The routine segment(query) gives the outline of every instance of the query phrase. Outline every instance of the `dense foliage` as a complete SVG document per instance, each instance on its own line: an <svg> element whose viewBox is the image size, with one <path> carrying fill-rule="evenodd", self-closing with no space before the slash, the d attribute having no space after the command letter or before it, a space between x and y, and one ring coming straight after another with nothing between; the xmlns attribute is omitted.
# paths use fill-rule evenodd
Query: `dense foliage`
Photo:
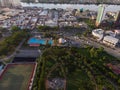
<svg viewBox="0 0 120 90"><path fill-rule="evenodd" d="M67 90L104 90L102 89L109 90L114 90L117 88L119 88L120 84L119 80L120 76L113 73L112 70L111 70L104 65L112 61L119 62L118 60L104 52L102 47L97 49L92 47L82 48L72 48L74 47L68 48L56 47L52 47L45 50L42 55L38 60L38 65L36 73L35 80L34 78L33 90L45 90L45 83L46 79L56 77L60 77L65 78L67 82L66 86ZM58 64L62 67L56 67L54 66ZM55 68L53 71L53 67L55 67Z"/></svg>
<svg viewBox="0 0 120 90"><path fill-rule="evenodd" d="M46 32L47 31L57 31L59 29L56 25L56 27L44 26L38 26L38 31Z"/></svg>
<svg viewBox="0 0 120 90"><path fill-rule="evenodd" d="M26 37L27 37L27 32L23 31L16 31L18 32L14 32L11 36L7 37L2 41L0 43L0 56L5 55L11 54L11 51L12 53L15 49L17 45L18 46L21 41Z"/></svg>

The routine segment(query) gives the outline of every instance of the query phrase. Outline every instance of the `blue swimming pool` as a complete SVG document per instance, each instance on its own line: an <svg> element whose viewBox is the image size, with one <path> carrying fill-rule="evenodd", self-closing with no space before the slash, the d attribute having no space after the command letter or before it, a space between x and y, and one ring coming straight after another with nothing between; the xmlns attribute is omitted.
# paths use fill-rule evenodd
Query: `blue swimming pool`
<svg viewBox="0 0 120 90"><path fill-rule="evenodd" d="M48 44L52 45L53 44L53 40L50 40L49 39Z"/></svg>
<svg viewBox="0 0 120 90"><path fill-rule="evenodd" d="M39 44L46 45L47 44L47 40L43 39L31 38L30 40L29 38L28 44ZM52 45L53 44L53 40L49 40L48 43L48 44Z"/></svg>

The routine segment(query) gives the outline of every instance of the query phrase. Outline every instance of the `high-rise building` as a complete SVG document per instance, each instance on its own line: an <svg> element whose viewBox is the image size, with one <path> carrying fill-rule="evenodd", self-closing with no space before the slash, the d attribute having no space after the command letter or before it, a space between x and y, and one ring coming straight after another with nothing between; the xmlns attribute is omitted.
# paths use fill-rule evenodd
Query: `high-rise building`
<svg viewBox="0 0 120 90"><path fill-rule="evenodd" d="M36 3L40 1L39 0L35 0Z"/></svg>
<svg viewBox="0 0 120 90"><path fill-rule="evenodd" d="M115 22L115 27L120 27L120 11L118 11L116 15Z"/></svg>
<svg viewBox="0 0 120 90"><path fill-rule="evenodd" d="M0 6L10 7L11 6L20 6L20 0L0 0Z"/></svg>
<svg viewBox="0 0 120 90"><path fill-rule="evenodd" d="M10 1L8 0L0 0L1 6L10 6Z"/></svg>
<svg viewBox="0 0 120 90"><path fill-rule="evenodd" d="M10 0L13 6L20 6L20 0Z"/></svg>
<svg viewBox="0 0 120 90"><path fill-rule="evenodd" d="M0 5L1 7L3 3L2 0L0 0Z"/></svg>
<svg viewBox="0 0 120 90"><path fill-rule="evenodd" d="M97 17L96 22L96 26L99 26L101 22L104 18L106 13L105 10L105 5L99 5Z"/></svg>

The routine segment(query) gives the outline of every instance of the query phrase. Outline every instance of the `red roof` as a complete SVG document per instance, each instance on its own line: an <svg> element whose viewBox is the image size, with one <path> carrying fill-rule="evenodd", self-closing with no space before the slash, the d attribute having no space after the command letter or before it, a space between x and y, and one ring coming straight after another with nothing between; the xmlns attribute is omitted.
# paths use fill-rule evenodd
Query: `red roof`
<svg viewBox="0 0 120 90"><path fill-rule="evenodd" d="M106 65L108 67L112 69L114 73L119 74L120 74L120 69L117 65L113 65L110 63Z"/></svg>
<svg viewBox="0 0 120 90"><path fill-rule="evenodd" d="M40 44L31 44L28 46L40 46Z"/></svg>

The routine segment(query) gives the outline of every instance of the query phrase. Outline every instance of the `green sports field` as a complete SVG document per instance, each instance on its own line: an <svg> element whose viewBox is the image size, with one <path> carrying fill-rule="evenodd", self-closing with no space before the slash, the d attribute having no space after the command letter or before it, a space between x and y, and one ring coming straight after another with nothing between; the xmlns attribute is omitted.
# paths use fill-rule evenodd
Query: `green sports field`
<svg viewBox="0 0 120 90"><path fill-rule="evenodd" d="M11 65L8 65L5 71L1 77L0 78L0 90L28 90L28 87L30 82L31 76L32 76L35 64L15 64Z"/></svg>

